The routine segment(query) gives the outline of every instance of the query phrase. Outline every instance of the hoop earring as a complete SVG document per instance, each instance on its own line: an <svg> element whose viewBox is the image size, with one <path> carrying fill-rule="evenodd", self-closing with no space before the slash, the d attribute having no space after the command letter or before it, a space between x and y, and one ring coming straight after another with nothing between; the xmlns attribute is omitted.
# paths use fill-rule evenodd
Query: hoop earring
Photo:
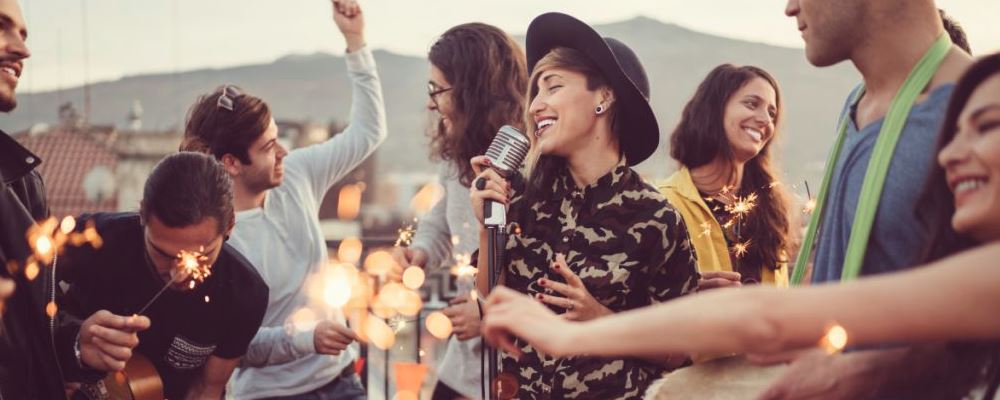
<svg viewBox="0 0 1000 400"><path fill-rule="evenodd" d="M595 111L596 114L599 115L604 114L602 113L606 110L603 105L600 104L596 106Z"/></svg>

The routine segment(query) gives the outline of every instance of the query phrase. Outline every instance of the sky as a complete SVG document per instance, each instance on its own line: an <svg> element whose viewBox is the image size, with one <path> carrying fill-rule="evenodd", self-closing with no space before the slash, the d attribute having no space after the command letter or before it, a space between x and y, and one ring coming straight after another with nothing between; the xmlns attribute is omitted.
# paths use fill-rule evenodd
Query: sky
<svg viewBox="0 0 1000 400"><path fill-rule="evenodd" d="M19 92L45 91L148 73L166 73L270 62L286 54L343 53L344 43L332 20L330 0L20 0L28 25L31 54L19 85ZM366 19L366 38L371 47L422 57L438 35L453 25L475 21L490 23L514 34L523 34L533 16L549 11L563 11L592 24L620 21L641 15L720 36L790 47L803 47L794 21L784 16L785 1L779 0L427 0L360 0ZM951 14L964 26L976 54L1000 51L1000 0L938 0L937 5Z"/></svg>

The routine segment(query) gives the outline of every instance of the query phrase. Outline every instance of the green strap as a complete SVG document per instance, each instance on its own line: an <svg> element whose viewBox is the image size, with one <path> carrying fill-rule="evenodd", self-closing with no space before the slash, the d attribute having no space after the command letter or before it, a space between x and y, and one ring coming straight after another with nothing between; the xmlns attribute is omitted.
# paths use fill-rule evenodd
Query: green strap
<svg viewBox="0 0 1000 400"><path fill-rule="evenodd" d="M951 43L947 34L941 34L911 71L903 85L893 98L881 128L866 171L850 235L841 276L842 283L853 280L859 276L890 163L897 143L915 100L931 80L950 49ZM803 248L799 252L791 282L796 285L800 284L814 248L817 231L821 221L827 195L834 168L845 140L850 113L845 112L840 122L839 135L826 164L826 170L824 178L803 244ZM852 99L850 104L855 104L865 90L862 86Z"/></svg>

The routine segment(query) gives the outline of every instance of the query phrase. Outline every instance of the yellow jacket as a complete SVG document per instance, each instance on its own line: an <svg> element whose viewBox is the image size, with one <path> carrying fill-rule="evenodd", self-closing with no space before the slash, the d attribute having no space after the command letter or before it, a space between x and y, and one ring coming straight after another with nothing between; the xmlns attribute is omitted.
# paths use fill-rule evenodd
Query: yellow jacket
<svg viewBox="0 0 1000 400"><path fill-rule="evenodd" d="M702 198L694 184L690 175L690 171L685 167L681 167L677 172L657 186L660 191L682 216L687 228L698 259L697 264L699 272L716 271L733 271L727 243L721 226ZM761 283L781 287L788 287L789 283L787 263L782 263L779 269L775 270L762 266L761 277Z"/></svg>

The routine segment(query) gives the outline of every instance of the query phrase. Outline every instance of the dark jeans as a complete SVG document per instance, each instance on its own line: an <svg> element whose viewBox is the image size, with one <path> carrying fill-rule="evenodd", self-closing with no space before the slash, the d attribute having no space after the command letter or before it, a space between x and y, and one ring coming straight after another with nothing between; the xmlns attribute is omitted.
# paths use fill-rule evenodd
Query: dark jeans
<svg viewBox="0 0 1000 400"><path fill-rule="evenodd" d="M268 400L367 400L365 390L357 374L352 372L348 374L342 374L331 382L310 392L289 396L271 398Z"/></svg>

